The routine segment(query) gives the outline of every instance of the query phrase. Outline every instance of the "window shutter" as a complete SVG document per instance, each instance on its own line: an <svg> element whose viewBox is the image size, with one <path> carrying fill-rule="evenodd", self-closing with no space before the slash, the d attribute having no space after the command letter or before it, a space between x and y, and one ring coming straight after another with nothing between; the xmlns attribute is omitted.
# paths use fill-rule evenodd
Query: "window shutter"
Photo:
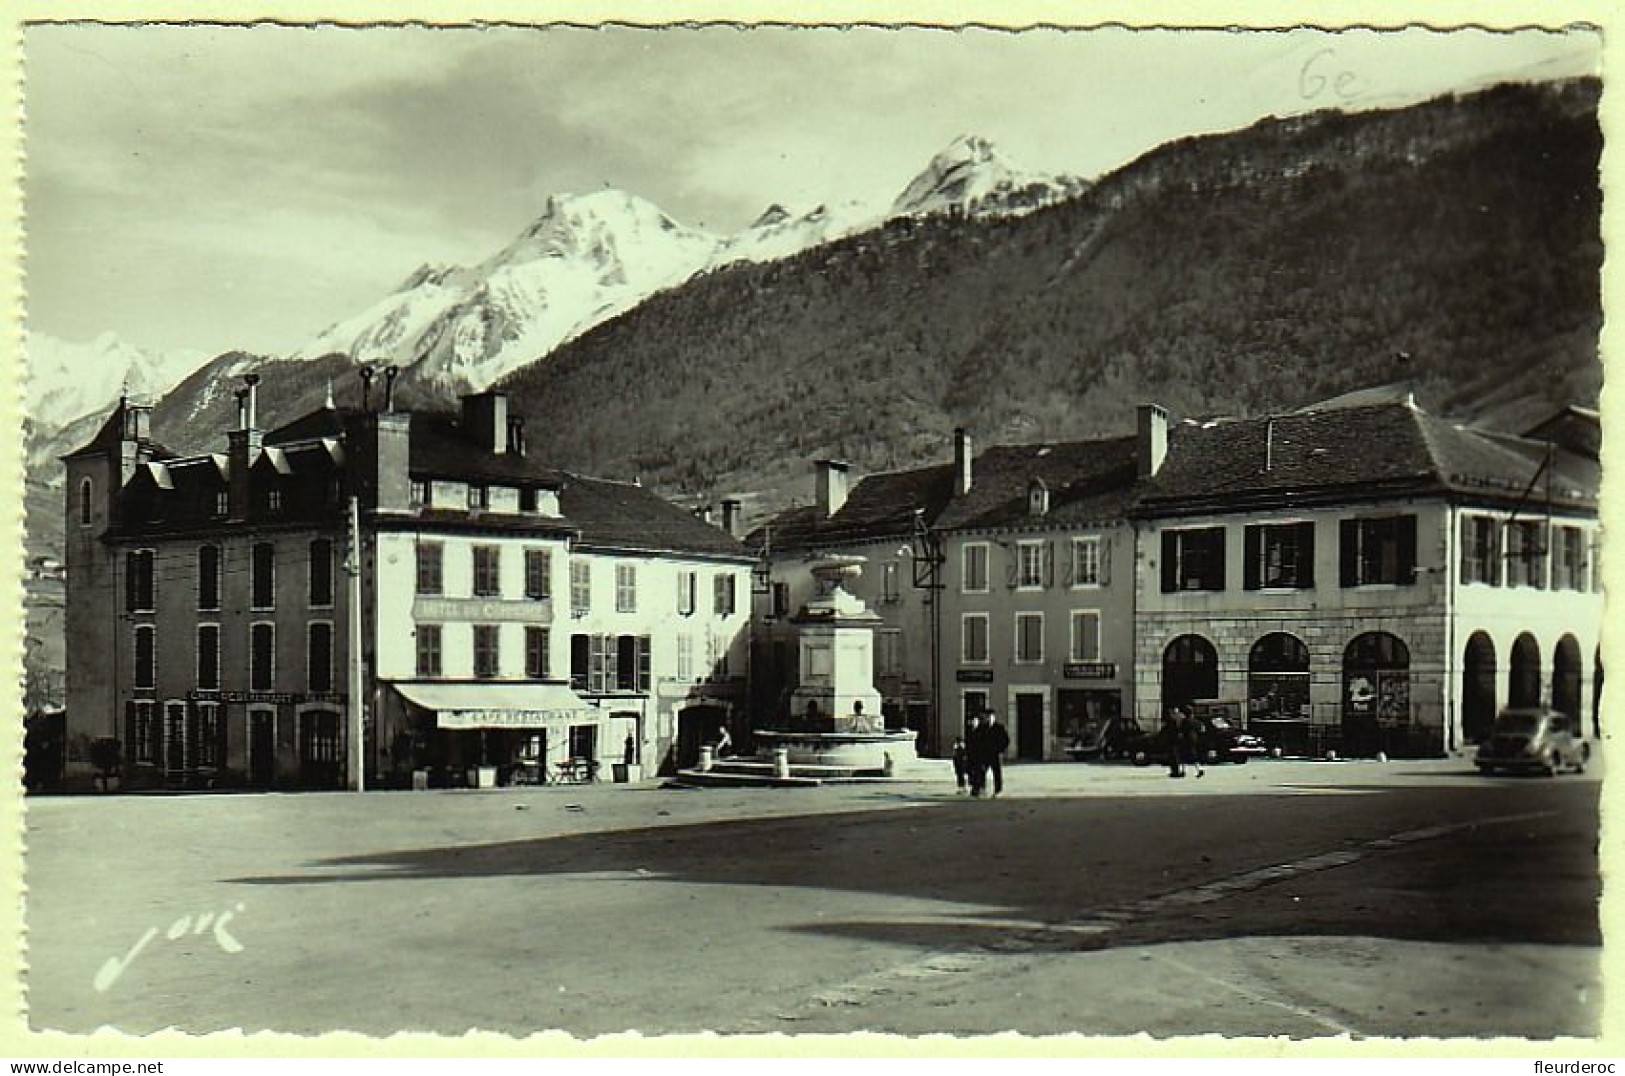
<svg viewBox="0 0 1625 1076"><path fill-rule="evenodd" d="M1262 526L1250 525L1244 528L1244 590L1258 590L1261 586L1260 559L1262 543Z"/></svg>
<svg viewBox="0 0 1625 1076"><path fill-rule="evenodd" d="M1211 529L1212 539L1211 552L1215 560L1215 569L1213 574L1215 583L1214 589L1221 591L1227 588L1226 577L1227 566L1226 561L1226 533L1223 527Z"/></svg>
<svg viewBox="0 0 1625 1076"><path fill-rule="evenodd" d="M652 655L651 636L641 636L638 641L638 667L636 687L638 691L646 692L650 690L652 679L651 675Z"/></svg>
<svg viewBox="0 0 1625 1076"><path fill-rule="evenodd" d="M1417 519L1415 515L1407 515L1399 518L1398 535L1398 557L1399 583L1403 585L1412 585L1416 582L1417 548Z"/></svg>
<svg viewBox="0 0 1625 1076"><path fill-rule="evenodd" d="M1352 587L1358 584L1358 566L1357 553L1359 520L1345 519L1340 521L1340 581L1342 587Z"/></svg>
<svg viewBox="0 0 1625 1076"><path fill-rule="evenodd" d="M1043 560L1042 568L1043 572L1043 583L1046 588L1053 587L1055 579L1055 542L1048 541L1044 544L1042 552Z"/></svg>
<svg viewBox="0 0 1625 1076"><path fill-rule="evenodd" d="M1100 586L1108 586L1111 582L1111 569L1112 539L1104 538L1098 544L1098 562L1097 577Z"/></svg>
<svg viewBox="0 0 1625 1076"><path fill-rule="evenodd" d="M137 607L137 555L131 552L126 554L126 611L134 611Z"/></svg>
<svg viewBox="0 0 1625 1076"><path fill-rule="evenodd" d="M1021 554L1020 547L1015 545L1003 544L1002 547L1006 554L1007 578L1007 589L1015 589L1019 579Z"/></svg>
<svg viewBox="0 0 1625 1076"><path fill-rule="evenodd" d="M1161 588L1164 593L1170 593L1178 590L1177 565L1177 556L1178 536L1177 532L1166 530L1161 533Z"/></svg>
<svg viewBox="0 0 1625 1076"><path fill-rule="evenodd" d="M1312 589L1315 585L1315 539L1316 527L1314 521L1305 521L1297 525L1298 531L1299 568L1298 577L1299 587Z"/></svg>
<svg viewBox="0 0 1625 1076"><path fill-rule="evenodd" d="M1073 539L1065 546L1067 553L1061 566L1061 586L1070 588L1078 583L1077 572L1078 551L1080 547L1077 539Z"/></svg>

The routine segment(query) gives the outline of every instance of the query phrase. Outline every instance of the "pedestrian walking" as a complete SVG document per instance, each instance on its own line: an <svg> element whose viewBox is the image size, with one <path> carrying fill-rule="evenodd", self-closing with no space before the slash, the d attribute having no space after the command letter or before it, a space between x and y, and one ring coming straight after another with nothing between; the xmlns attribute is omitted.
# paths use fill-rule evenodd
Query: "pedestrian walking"
<svg viewBox="0 0 1625 1076"><path fill-rule="evenodd" d="M1181 711L1176 707L1165 711L1159 731L1160 740L1168 762L1170 778L1181 778L1185 775L1182 764L1183 746L1182 742Z"/></svg>
<svg viewBox="0 0 1625 1076"><path fill-rule="evenodd" d="M981 713L971 715L968 721L965 737L969 789L972 797L981 797L985 786L987 764L985 755L984 732Z"/></svg>
<svg viewBox="0 0 1625 1076"><path fill-rule="evenodd" d="M991 772L993 780L993 796L998 796L1003 792L1002 761L1003 755L1010 745L1010 738L1008 732L1003 725L999 723L996 711L989 711L986 716L986 722L983 731L987 767Z"/></svg>
<svg viewBox="0 0 1625 1076"><path fill-rule="evenodd" d="M1203 742L1203 727L1192 712L1187 711L1182 714L1180 725L1180 741L1185 753L1186 761L1195 767L1198 778L1205 776L1203 765L1203 756L1205 752Z"/></svg>
<svg viewBox="0 0 1625 1076"><path fill-rule="evenodd" d="M965 740L961 737L954 740L952 745L951 754L956 781L956 793L963 794L969 789L969 771L968 754Z"/></svg>

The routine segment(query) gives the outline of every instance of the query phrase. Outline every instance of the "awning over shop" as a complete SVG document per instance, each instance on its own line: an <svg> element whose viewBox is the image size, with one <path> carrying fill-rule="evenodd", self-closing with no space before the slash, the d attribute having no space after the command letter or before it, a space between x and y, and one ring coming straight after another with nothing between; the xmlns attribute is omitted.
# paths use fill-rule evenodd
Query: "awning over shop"
<svg viewBox="0 0 1625 1076"><path fill-rule="evenodd" d="M507 683L451 684L395 683L395 688L403 698L418 706L435 712L437 728L451 730L494 729L542 729L577 722L594 721L607 714L590 706L568 687L561 684Z"/></svg>

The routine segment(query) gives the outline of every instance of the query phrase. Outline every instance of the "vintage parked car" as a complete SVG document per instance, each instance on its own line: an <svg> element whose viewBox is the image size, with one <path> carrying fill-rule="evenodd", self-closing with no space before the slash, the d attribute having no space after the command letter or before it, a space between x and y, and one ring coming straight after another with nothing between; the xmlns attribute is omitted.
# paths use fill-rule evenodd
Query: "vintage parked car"
<svg viewBox="0 0 1625 1076"><path fill-rule="evenodd" d="M1267 747L1260 737L1243 729L1240 718L1240 703L1217 700L1199 700L1188 705L1189 711L1201 727L1197 748L1201 760L1208 763L1228 761L1240 764L1251 758L1266 755ZM1142 733L1129 744L1129 755L1137 766L1167 761L1166 747L1159 730Z"/></svg>
<svg viewBox="0 0 1625 1076"><path fill-rule="evenodd" d="M1576 733L1574 720L1565 714L1545 707L1509 708L1496 717L1489 737L1480 743L1474 762L1480 771L1487 774L1498 770L1537 772L1553 777L1563 767L1582 774L1590 755L1590 746Z"/></svg>
<svg viewBox="0 0 1625 1076"><path fill-rule="evenodd" d="M1108 761L1128 756L1129 745L1144 734L1134 716L1118 715L1110 718L1099 718L1085 722L1080 726L1067 749L1069 756L1076 761Z"/></svg>

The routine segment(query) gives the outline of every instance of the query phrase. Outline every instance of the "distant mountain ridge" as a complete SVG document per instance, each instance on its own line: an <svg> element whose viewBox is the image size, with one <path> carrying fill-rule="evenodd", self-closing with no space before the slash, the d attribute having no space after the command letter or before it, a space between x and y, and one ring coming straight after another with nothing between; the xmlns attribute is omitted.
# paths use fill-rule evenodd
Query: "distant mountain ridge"
<svg viewBox="0 0 1625 1076"><path fill-rule="evenodd" d="M808 493L810 457L845 457L861 472L940 459L954 426L970 426L982 443L1100 436L1129 429L1135 402L1159 399L1178 415L1243 414L1294 407L1371 385L1408 381L1429 409L1518 430L1568 402L1595 402L1601 381L1599 83L1589 80L1506 86L1381 113L1324 112L1171 143L1104 177L1079 195L1018 217L906 217L766 265L739 264L703 275L609 320L500 382L532 418L534 447L571 469L632 476L696 497L749 493L765 511Z"/></svg>

